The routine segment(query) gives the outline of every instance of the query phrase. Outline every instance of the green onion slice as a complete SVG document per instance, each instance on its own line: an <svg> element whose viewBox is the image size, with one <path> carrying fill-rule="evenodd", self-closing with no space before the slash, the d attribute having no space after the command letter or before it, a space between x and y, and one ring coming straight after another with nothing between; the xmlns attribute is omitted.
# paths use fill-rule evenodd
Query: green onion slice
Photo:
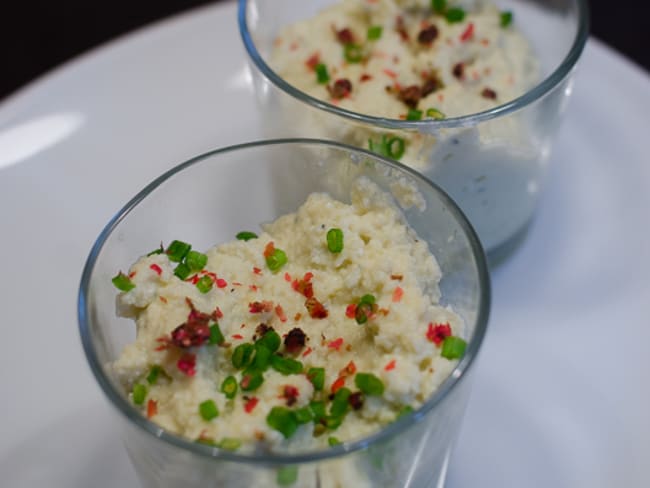
<svg viewBox="0 0 650 488"><path fill-rule="evenodd" d="M234 451L238 449L241 445L242 444L241 440L234 438L224 438L217 444L217 448L218 447L225 450Z"/></svg>
<svg viewBox="0 0 650 488"><path fill-rule="evenodd" d="M249 343L245 343L239 345L234 349L231 360L234 367L238 369L244 368L250 365L253 358L253 354L255 349L253 345Z"/></svg>
<svg viewBox="0 0 650 488"><path fill-rule="evenodd" d="M217 417L219 413L218 409L215 403L212 399L210 399L203 402L199 405L199 412L201 416L205 421L209 421Z"/></svg>
<svg viewBox="0 0 650 488"><path fill-rule="evenodd" d="M305 424L313 420L314 416L312 411L309 406L305 406L294 411L294 415L298 424Z"/></svg>
<svg viewBox="0 0 650 488"><path fill-rule="evenodd" d="M298 475L298 466L286 466L279 469L277 473L276 481L278 485L283 486L288 486L292 485L297 481Z"/></svg>
<svg viewBox="0 0 650 488"><path fill-rule="evenodd" d="M368 28L367 33L367 39L370 40L377 40L381 38L383 30L383 26L376 25Z"/></svg>
<svg viewBox="0 0 650 488"><path fill-rule="evenodd" d="M268 425L272 428L282 433L285 438L289 438L294 434L298 427L298 423L293 412L286 407L276 406L271 409L266 419Z"/></svg>
<svg viewBox="0 0 650 488"><path fill-rule="evenodd" d="M500 23L501 27L505 28L512 24L513 17L513 13L510 11L504 11L500 13Z"/></svg>
<svg viewBox="0 0 650 488"><path fill-rule="evenodd" d="M186 263L179 263L174 270L174 275L178 277L178 278L182 280L186 280L190 275L191 274L191 270Z"/></svg>
<svg viewBox="0 0 650 488"><path fill-rule="evenodd" d="M444 113L437 109L433 108L429 108L426 112L426 116L432 118L440 120L445 118L446 116Z"/></svg>
<svg viewBox="0 0 650 488"><path fill-rule="evenodd" d="M332 401L330 408L330 415L333 417L340 417L344 416L347 412L349 407L348 400L351 393L350 389L343 387L337 390Z"/></svg>
<svg viewBox="0 0 650 488"><path fill-rule="evenodd" d="M362 61L364 56L363 49L362 47L356 44L346 44L344 47L344 56L347 62L352 63L358 63Z"/></svg>
<svg viewBox="0 0 650 488"><path fill-rule="evenodd" d="M315 66L315 70L317 78L317 82L320 84L324 84L328 83L330 79L326 65L322 63L320 63Z"/></svg>
<svg viewBox="0 0 650 488"><path fill-rule="evenodd" d="M453 7L448 9L445 14L446 19L448 23L455 23L462 22L465 17L465 11L461 8L457 7Z"/></svg>
<svg viewBox="0 0 650 488"><path fill-rule="evenodd" d="M343 249L344 245L343 238L343 231L338 228L331 228L327 233L326 238L329 251L333 253L340 253Z"/></svg>
<svg viewBox="0 0 650 488"><path fill-rule="evenodd" d="M370 373L357 373L355 377L355 385L364 393L368 395L379 395L383 394L384 390L384 385L382 381L376 376Z"/></svg>
<svg viewBox="0 0 650 488"><path fill-rule="evenodd" d="M406 120L413 121L421 120L423 112L420 110L411 108L410 110L409 108L406 118Z"/></svg>
<svg viewBox="0 0 650 488"><path fill-rule="evenodd" d="M271 356L270 363L272 368L277 371L284 375L299 374L303 372L303 365L301 362L291 358L280 356L276 354Z"/></svg>
<svg viewBox="0 0 650 488"><path fill-rule="evenodd" d="M399 160L403 155L405 151L405 142L403 138L397 137L393 137L387 141L386 146L386 155L392 159Z"/></svg>
<svg viewBox="0 0 650 488"><path fill-rule="evenodd" d="M311 367L307 373L307 377L312 384L314 388L314 390L318 391L322 390L324 386L325 376L325 369L321 367Z"/></svg>
<svg viewBox="0 0 650 488"><path fill-rule="evenodd" d="M445 0L432 0L432 7L433 11L437 13L442 14L446 11L447 7L447 1Z"/></svg>
<svg viewBox="0 0 650 488"><path fill-rule="evenodd" d="M175 240L171 242L171 243L165 251L171 261L176 262L181 262L183 259L191 249L191 245L182 241Z"/></svg>
<svg viewBox="0 0 650 488"><path fill-rule="evenodd" d="M204 294L208 292L212 289L213 285L213 280L208 276L206 275L202 277L197 281L196 286L199 291Z"/></svg>
<svg viewBox="0 0 650 488"><path fill-rule="evenodd" d="M252 367L253 368L259 371L265 371L268 369L272 352L269 348L259 342L255 344L255 350L256 352L253 360Z"/></svg>
<svg viewBox="0 0 650 488"><path fill-rule="evenodd" d="M151 385L156 384L158 378L161 374L165 375L166 374L161 366L157 365L153 365L150 369L150 370L146 378L147 383Z"/></svg>
<svg viewBox="0 0 650 488"><path fill-rule="evenodd" d="M196 251L190 250L185 257L185 263L188 268L192 271L199 271L203 269L207 263L207 255Z"/></svg>
<svg viewBox="0 0 650 488"><path fill-rule="evenodd" d="M243 391L251 391L255 390L261 386L264 382L264 378L261 372L256 371L252 370L254 371L245 372L240 382L240 386Z"/></svg>
<svg viewBox="0 0 650 488"><path fill-rule="evenodd" d="M236 380L234 376L230 375L224 379L221 385L221 392L229 399L233 399L237 393L238 385Z"/></svg>
<svg viewBox="0 0 650 488"><path fill-rule="evenodd" d="M274 273L280 270L288 261L286 253L280 249L275 248L272 254L266 257L266 263L269 269Z"/></svg>
<svg viewBox="0 0 650 488"><path fill-rule="evenodd" d="M466 341L459 337L454 336L450 336L445 338L442 346L441 355L446 358L451 360L461 358L464 354L467 345Z"/></svg>
<svg viewBox="0 0 650 488"><path fill-rule="evenodd" d="M139 405L143 404L147 394L147 388L144 384L134 384L132 393L133 399L134 404Z"/></svg>
<svg viewBox="0 0 650 488"><path fill-rule="evenodd" d="M127 292L135 288L136 286L131 280L128 276L121 272L119 272L116 276L112 278L112 282L115 287L121 291Z"/></svg>
<svg viewBox="0 0 650 488"><path fill-rule="evenodd" d="M216 344L219 345L223 344L225 340L224 336L220 329L219 324L216 322L209 327L210 333L210 337L208 341L209 344L214 345Z"/></svg>
<svg viewBox="0 0 650 488"><path fill-rule="evenodd" d="M248 231L242 231L236 234L236 239L246 241L257 238L258 237L256 233Z"/></svg>
<svg viewBox="0 0 650 488"><path fill-rule="evenodd" d="M332 447L341 444L341 442L338 438L331 436L328 439L328 445Z"/></svg>
<svg viewBox="0 0 650 488"><path fill-rule="evenodd" d="M281 344L281 339L278 333L273 330L268 330L265 334L256 341L256 345L260 345L264 346L272 352L274 352L278 350Z"/></svg>

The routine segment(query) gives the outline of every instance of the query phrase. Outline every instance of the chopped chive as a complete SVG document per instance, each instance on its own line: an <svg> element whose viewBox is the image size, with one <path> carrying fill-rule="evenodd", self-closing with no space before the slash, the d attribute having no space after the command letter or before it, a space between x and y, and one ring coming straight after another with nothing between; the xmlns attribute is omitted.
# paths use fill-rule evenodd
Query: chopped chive
<svg viewBox="0 0 650 488"><path fill-rule="evenodd" d="M280 249L276 248L273 251L273 253L266 257L266 263L269 269L274 273L280 270L288 261L286 253Z"/></svg>
<svg viewBox="0 0 650 488"><path fill-rule="evenodd" d="M376 298L371 294L364 294L360 299L359 303L362 304L367 304L372 305L376 303Z"/></svg>
<svg viewBox="0 0 650 488"><path fill-rule="evenodd" d="M139 405L143 404L147 394L147 388L144 384L134 384L132 393L133 399L134 404Z"/></svg>
<svg viewBox="0 0 650 488"><path fill-rule="evenodd" d="M191 272L190 268L184 263L179 263L174 270L174 275L178 277L179 279L184 280L185 280L190 276Z"/></svg>
<svg viewBox="0 0 650 488"><path fill-rule="evenodd" d="M215 344L220 345L224 343L225 339L220 329L219 324L216 322L209 327L210 332L210 336L208 342L209 344L213 345Z"/></svg>
<svg viewBox="0 0 650 488"><path fill-rule="evenodd" d="M197 281L196 286L199 291L204 294L208 292L212 289L213 285L213 281L212 280L209 276L206 275L202 277Z"/></svg>
<svg viewBox="0 0 650 488"><path fill-rule="evenodd" d="M333 417L340 417L346 414L349 406L348 401L349 396L350 398L351 392L349 388L343 387L337 390L332 401L330 408L330 415Z"/></svg>
<svg viewBox="0 0 650 488"><path fill-rule="evenodd" d="M205 421L209 421L219 416L219 412L215 403L212 399L210 399L203 402L199 405L199 412L201 416Z"/></svg>
<svg viewBox="0 0 650 488"><path fill-rule="evenodd" d="M405 151L405 142L403 138L397 137L393 137L387 141L386 146L386 155L392 159L399 160L403 155Z"/></svg>
<svg viewBox="0 0 650 488"><path fill-rule="evenodd" d="M445 0L432 0L432 7L433 11L437 13L442 14L446 11L447 5L447 1Z"/></svg>
<svg viewBox="0 0 650 488"><path fill-rule="evenodd" d="M171 261L176 262L181 262L183 259L191 249L191 245L182 241L175 240L171 242L171 243L165 251Z"/></svg>
<svg viewBox="0 0 650 488"><path fill-rule="evenodd" d="M340 440L338 438L331 436L328 439L328 445L332 447L341 444Z"/></svg>
<svg viewBox="0 0 650 488"><path fill-rule="evenodd" d="M375 25L377 26L372 26L368 28L367 33L367 39L370 40L377 40L381 38L383 30L383 26Z"/></svg>
<svg viewBox="0 0 650 488"><path fill-rule="evenodd" d="M326 65L322 63L320 63L315 66L315 70L317 78L317 82L320 84L326 84L330 79Z"/></svg>
<svg viewBox="0 0 650 488"><path fill-rule="evenodd" d="M444 113L437 109L433 108L429 108L426 112L426 116L432 118L440 120L440 119L444 119L446 116Z"/></svg>
<svg viewBox="0 0 650 488"><path fill-rule="evenodd" d="M303 372L303 365L301 362L291 358L286 358L276 354L270 357L270 363L272 368L277 371L284 375L299 374Z"/></svg>
<svg viewBox="0 0 650 488"><path fill-rule="evenodd" d="M413 412L414 410L411 406L407 405L406 405L402 407L397 414L396 419L398 419L405 415L407 415Z"/></svg>
<svg viewBox="0 0 650 488"><path fill-rule="evenodd" d="M311 367L307 373L307 377L312 384L314 388L314 390L318 391L322 390L324 386L325 376L325 369L321 367Z"/></svg>
<svg viewBox="0 0 650 488"><path fill-rule="evenodd" d="M252 344L248 343L244 343L239 345L234 349L231 360L234 367L238 369L241 369L251 364L252 360L252 356L255 348Z"/></svg>
<svg viewBox="0 0 650 488"><path fill-rule="evenodd" d="M382 381L376 376L370 373L357 373L355 377L355 385L364 393L368 395L379 395L383 394L384 390L384 385Z"/></svg>
<svg viewBox="0 0 650 488"><path fill-rule="evenodd" d="M272 352L277 351L281 344L281 339L278 333L273 330L268 330L265 334L256 341L256 345L258 344L264 346Z"/></svg>
<svg viewBox="0 0 650 488"><path fill-rule="evenodd" d="M116 276L112 278L112 282L115 287L121 291L127 292L135 288L136 286L131 280L128 276L121 272L119 272Z"/></svg>
<svg viewBox="0 0 650 488"><path fill-rule="evenodd" d="M236 234L236 239L246 241L253 239L255 239L258 237L256 233L248 231L242 231Z"/></svg>
<svg viewBox="0 0 650 488"><path fill-rule="evenodd" d="M421 120L423 112L421 110L410 108L407 113L406 120L413 121Z"/></svg>
<svg viewBox="0 0 650 488"><path fill-rule="evenodd" d="M461 358L464 354L467 345L466 341L459 337L453 336L449 336L445 338L442 346L441 355L448 359L456 359Z"/></svg>
<svg viewBox="0 0 650 488"><path fill-rule="evenodd" d="M225 450L234 451L240 448L242 443L241 440L234 438L224 438L216 445L220 448Z"/></svg>
<svg viewBox="0 0 650 488"><path fill-rule="evenodd" d="M164 372L161 366L155 365L153 366L152 366L146 378L146 381L151 385L155 384L160 374Z"/></svg>
<svg viewBox="0 0 650 488"><path fill-rule="evenodd" d="M510 11L504 11L500 13L500 23L501 27L505 28L509 26L512 22L513 18L513 13Z"/></svg>
<svg viewBox="0 0 650 488"><path fill-rule="evenodd" d="M260 387L264 383L264 378L261 372L253 370L248 372L244 372L240 385L242 391L253 391Z"/></svg>
<svg viewBox="0 0 650 488"><path fill-rule="evenodd" d="M199 271L203 269L207 263L207 255L196 251L190 250L187 254L185 258L185 263L191 271Z"/></svg>
<svg viewBox="0 0 650 488"><path fill-rule="evenodd" d="M298 466L286 466L279 469L277 473L276 481L278 485L283 486L288 486L293 484L297 481L298 475Z"/></svg>
<svg viewBox="0 0 650 488"><path fill-rule="evenodd" d="M360 63L363 59L363 51L362 47L356 44L346 44L344 47L344 56L347 62L352 63Z"/></svg>
<svg viewBox="0 0 650 488"><path fill-rule="evenodd" d="M462 22L465 17L465 11L461 8L457 7L453 7L448 9L445 14L446 19L448 23L455 23Z"/></svg>
<svg viewBox="0 0 650 488"><path fill-rule="evenodd" d="M277 406L272 408L266 418L267 424L272 428L282 433L285 438L289 438L294 434L298 427L298 423L292 411L285 407Z"/></svg>
<svg viewBox="0 0 650 488"><path fill-rule="evenodd" d="M226 398L231 399L235 397L238 387L237 382L234 376L230 375L224 379L221 385L221 392L225 394Z"/></svg>
<svg viewBox="0 0 650 488"><path fill-rule="evenodd" d="M309 408L313 414L314 423L318 423L322 419L326 417L326 406L324 401L310 401Z"/></svg>
<svg viewBox="0 0 650 488"><path fill-rule="evenodd" d="M343 238L343 231L338 228L331 228L327 233L326 238L327 242L328 250L333 253L340 253L343 249L344 245Z"/></svg>
<svg viewBox="0 0 650 488"><path fill-rule="evenodd" d="M268 369L271 356L272 352L269 348L262 344L256 343L255 348L256 352L253 360L252 367L259 371L265 371Z"/></svg>
<svg viewBox="0 0 650 488"><path fill-rule="evenodd" d="M313 420L314 416L312 411L309 406L305 406L294 411L294 415L298 424L304 424L309 422Z"/></svg>

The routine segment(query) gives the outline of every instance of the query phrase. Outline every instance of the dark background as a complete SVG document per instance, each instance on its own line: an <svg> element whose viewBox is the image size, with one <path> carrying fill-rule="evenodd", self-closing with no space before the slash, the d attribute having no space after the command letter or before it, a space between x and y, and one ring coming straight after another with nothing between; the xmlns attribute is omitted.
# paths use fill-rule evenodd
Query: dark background
<svg viewBox="0 0 650 488"><path fill-rule="evenodd" d="M108 40L151 22L191 8L217 2L204 0L85 0L67 0L54 2L42 0L1 0L0 8L0 100L30 81L61 63ZM643 0L620 2L612 0L590 0L592 34L650 71L650 2Z"/></svg>

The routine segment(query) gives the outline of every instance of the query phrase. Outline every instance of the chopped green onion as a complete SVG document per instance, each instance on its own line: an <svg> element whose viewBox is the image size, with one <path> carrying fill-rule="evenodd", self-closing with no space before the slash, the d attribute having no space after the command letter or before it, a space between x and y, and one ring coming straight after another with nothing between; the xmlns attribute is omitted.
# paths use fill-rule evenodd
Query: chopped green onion
<svg viewBox="0 0 650 488"><path fill-rule="evenodd" d="M330 408L330 415L333 417L340 417L346 414L349 406L348 399L351 394L350 388L342 387L337 390L332 401Z"/></svg>
<svg viewBox="0 0 650 488"><path fill-rule="evenodd" d="M338 438L331 436L328 439L328 445L332 447L341 444L340 440Z"/></svg>
<svg viewBox="0 0 650 488"><path fill-rule="evenodd" d="M355 377L355 385L364 393L368 395L379 395L383 394L384 390L384 385L382 381L376 376L370 373L357 373Z"/></svg>
<svg viewBox="0 0 650 488"><path fill-rule="evenodd" d="M220 448L225 450L234 451L241 447L242 442L238 439L234 438L224 438L216 445Z"/></svg>
<svg viewBox="0 0 650 488"><path fill-rule="evenodd" d="M187 264L183 263L179 263L174 270L174 275L178 277L178 278L182 280L186 280L190 275L191 271Z"/></svg>
<svg viewBox="0 0 650 488"><path fill-rule="evenodd" d="M362 304L367 304L372 305L376 303L376 298L371 294L364 294L360 299L359 303Z"/></svg>
<svg viewBox="0 0 650 488"><path fill-rule="evenodd" d="M507 27L512 23L513 17L513 13L510 11L504 11L500 13L500 24L503 28Z"/></svg>
<svg viewBox="0 0 650 488"><path fill-rule="evenodd" d="M321 367L311 367L307 373L307 377L312 384L314 388L314 390L318 391L322 390L324 386L325 376L325 369Z"/></svg>
<svg viewBox="0 0 650 488"><path fill-rule="evenodd" d="M281 343L281 339L278 333L273 330L268 330L265 334L256 341L256 345L258 344L264 346L272 352L275 352L279 348Z"/></svg>
<svg viewBox="0 0 650 488"><path fill-rule="evenodd" d="M433 108L429 108L426 112L426 116L432 118L440 120L440 119L444 119L446 116L444 113L437 109Z"/></svg>
<svg viewBox="0 0 650 488"><path fill-rule="evenodd" d="M207 263L208 257L204 254L196 251L190 250L187 254L185 258L185 263L191 271L199 271L203 269Z"/></svg>
<svg viewBox="0 0 650 488"><path fill-rule="evenodd" d="M405 415L407 415L413 412L414 410L411 406L407 405L406 405L402 407L397 414L396 419L398 419Z"/></svg>
<svg viewBox="0 0 650 488"><path fill-rule="evenodd" d="M280 249L275 248L272 254L266 257L266 263L269 269L274 273L280 270L288 261L286 253Z"/></svg>
<svg viewBox="0 0 650 488"><path fill-rule="evenodd" d="M225 339L220 329L219 324L215 322L214 324L209 327L210 333L210 337L208 341L209 344L213 345L215 344L220 345L224 343Z"/></svg>
<svg viewBox="0 0 650 488"><path fill-rule="evenodd" d="M146 381L151 385L155 384L156 383L158 378L161 373L165 374L164 371L161 366L155 365L153 366L152 366L146 378Z"/></svg>
<svg viewBox="0 0 650 488"><path fill-rule="evenodd" d="M462 8L454 7L447 10L445 14L446 19L448 23L455 23L462 22L465 17L465 12Z"/></svg>
<svg viewBox="0 0 650 488"><path fill-rule="evenodd" d="M340 253L343 249L344 245L343 238L343 231L338 228L331 228L327 233L326 239L328 248L330 252L335 253Z"/></svg>
<svg viewBox="0 0 650 488"><path fill-rule="evenodd" d="M191 249L191 245L182 241L174 240L168 247L166 251L165 251L171 261L176 262L181 262L183 259Z"/></svg>
<svg viewBox="0 0 650 488"><path fill-rule="evenodd" d="M245 343L239 345L234 349L231 360L234 367L240 369L245 367L251 364L252 360L252 356L255 349L253 345L249 343Z"/></svg>
<svg viewBox="0 0 650 488"><path fill-rule="evenodd" d="M411 108L410 108L407 113L406 120L413 121L421 120L423 111Z"/></svg>
<svg viewBox="0 0 650 488"><path fill-rule="evenodd" d="M313 420L314 416L312 411L309 406L305 406L294 411L294 415L298 424L305 424Z"/></svg>
<svg viewBox="0 0 650 488"><path fill-rule="evenodd" d="M377 307L375 303L376 299L373 295L369 294L362 296L357 307L355 311L355 319L358 324L363 324L367 322L369 315L373 313Z"/></svg>
<svg viewBox="0 0 650 488"><path fill-rule="evenodd" d="M368 28L367 33L367 39L370 40L377 40L381 38L383 30L382 26L376 25L378 26L372 26Z"/></svg>
<svg viewBox="0 0 650 488"><path fill-rule="evenodd" d="M206 275L202 277L197 281L196 286L199 291L204 294L211 290L213 286L213 280L208 276Z"/></svg>
<svg viewBox="0 0 650 488"><path fill-rule="evenodd" d="M112 278L112 282L115 287L121 291L126 292L131 290L137 286L131 281L131 280L128 276L121 272L119 272L116 276Z"/></svg>
<svg viewBox="0 0 650 488"><path fill-rule="evenodd" d="M215 403L212 399L210 399L203 402L199 405L199 412L201 416L205 421L209 421L219 416L219 412Z"/></svg>
<svg viewBox="0 0 650 488"><path fill-rule="evenodd" d="M269 348L262 344L256 342L255 348L256 352L253 360L252 367L253 368L259 371L267 371L272 353L272 352Z"/></svg>
<svg viewBox="0 0 650 488"><path fill-rule="evenodd" d="M279 469L277 473L276 481L278 485L283 486L288 486L293 484L297 481L298 475L298 466L287 466Z"/></svg>
<svg viewBox="0 0 650 488"><path fill-rule="evenodd" d="M144 384L134 384L132 393L133 399L134 404L139 405L143 404L147 394L147 388Z"/></svg>
<svg viewBox="0 0 650 488"><path fill-rule="evenodd" d="M315 70L317 78L317 82L320 84L326 84L330 79L327 69L326 65L322 63L320 63L315 66Z"/></svg>
<svg viewBox="0 0 650 488"><path fill-rule="evenodd" d="M405 151L405 143L404 139L397 137L393 137L387 141L386 146L386 155L392 159L399 160L403 155ZM396 145L396 147L392 146Z"/></svg>
<svg viewBox="0 0 650 488"><path fill-rule="evenodd" d="M252 391L257 389L263 384L264 380L262 373L255 371L251 371L249 372L245 372L240 382L240 386L243 391Z"/></svg>
<svg viewBox="0 0 650 488"><path fill-rule="evenodd" d="M447 1L445 0L432 0L432 7L433 11L437 13L442 14L446 11L447 5Z"/></svg>
<svg viewBox="0 0 650 488"><path fill-rule="evenodd" d="M257 238L257 234L254 233L249 231L242 231L236 234L236 239L246 241Z"/></svg>
<svg viewBox="0 0 650 488"><path fill-rule="evenodd" d="M461 358L464 354L467 345L466 341L459 337L453 336L449 336L445 338L442 346L441 355L448 359L456 359Z"/></svg>
<svg viewBox="0 0 650 488"><path fill-rule="evenodd" d="M272 428L282 433L285 438L289 438L294 434L298 427L298 423L293 412L285 407L277 406L272 408L266 418L267 424Z"/></svg>
<svg viewBox="0 0 650 488"><path fill-rule="evenodd" d="M287 358L280 356L276 354L276 355L271 356L270 363L272 368L277 371L284 375L295 374L299 374L303 372L303 365L301 362L291 358Z"/></svg>
<svg viewBox="0 0 650 488"><path fill-rule="evenodd" d="M360 63L363 59L363 51L362 47L356 44L346 44L344 47L344 56L347 62L352 63Z"/></svg>
<svg viewBox="0 0 650 488"><path fill-rule="evenodd" d="M231 399L235 397L238 387L237 382L234 376L230 375L224 379L221 385L221 392L225 394L226 398Z"/></svg>
<svg viewBox="0 0 650 488"><path fill-rule="evenodd" d="M310 410L313 412L314 422L317 423L322 419L326 417L326 405L324 401L311 401L309 405Z"/></svg>

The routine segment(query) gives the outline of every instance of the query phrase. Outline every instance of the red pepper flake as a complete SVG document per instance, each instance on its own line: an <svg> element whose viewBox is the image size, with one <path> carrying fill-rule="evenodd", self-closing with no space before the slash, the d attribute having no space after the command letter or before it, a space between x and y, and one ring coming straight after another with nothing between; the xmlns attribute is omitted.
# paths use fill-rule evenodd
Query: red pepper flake
<svg viewBox="0 0 650 488"><path fill-rule="evenodd" d="M338 41L343 44L345 45L349 44L353 44L355 41L355 37L352 31L348 28L343 28L343 29L336 31L336 36Z"/></svg>
<svg viewBox="0 0 650 488"><path fill-rule="evenodd" d="M357 370L355 363L351 360L339 373L339 377L345 377L350 376L355 374Z"/></svg>
<svg viewBox="0 0 650 488"><path fill-rule="evenodd" d="M242 323L240 327L242 329L246 327L246 324L244 323Z"/></svg>
<svg viewBox="0 0 650 488"><path fill-rule="evenodd" d="M244 409L246 413L251 413L258 403L259 401L257 397L250 397L246 402L244 406Z"/></svg>
<svg viewBox="0 0 650 488"><path fill-rule="evenodd" d="M396 19L395 30L397 31L401 38L401 40L407 42L409 39L409 35L405 25L404 22L403 18L401 16L397 16Z"/></svg>
<svg viewBox="0 0 650 488"><path fill-rule="evenodd" d="M341 346L342 346L344 341L343 338L338 338L328 343L328 347L336 350L339 351Z"/></svg>
<svg viewBox="0 0 650 488"><path fill-rule="evenodd" d="M306 61L305 63L308 68L313 71L315 68L320 62L320 56L318 52L316 52L310 56Z"/></svg>
<svg viewBox="0 0 650 488"><path fill-rule="evenodd" d="M465 42L471 39L474 35L474 25L471 21L465 30L462 34L461 33L460 40L461 42Z"/></svg>
<svg viewBox="0 0 650 488"><path fill-rule="evenodd" d="M131 279L136 276L137 272L135 271L133 271L129 273L128 276Z"/></svg>
<svg viewBox="0 0 650 488"><path fill-rule="evenodd" d="M292 385L285 385L283 391L283 398L285 398L287 406L293 406L296 402L299 395L299 389Z"/></svg>
<svg viewBox="0 0 650 488"><path fill-rule="evenodd" d="M159 275L163 274L162 273L162 270L159 265L158 265L154 263L150 265L150 269L151 269Z"/></svg>
<svg viewBox="0 0 650 488"><path fill-rule="evenodd" d="M169 348L171 344L169 337L165 336L161 336L163 337L158 337L155 341L161 344L154 349L156 351L160 351L165 350Z"/></svg>
<svg viewBox="0 0 650 488"><path fill-rule="evenodd" d="M286 322L287 320L287 318L281 305L277 305L275 308L275 312L281 322Z"/></svg>
<svg viewBox="0 0 650 488"><path fill-rule="evenodd" d="M355 318L356 314L356 312L357 304L353 303L351 304L350 304L346 307L346 311L345 313L346 317L351 318Z"/></svg>
<svg viewBox="0 0 650 488"><path fill-rule="evenodd" d="M298 49L299 45L296 41L294 41L290 44L289 49L292 51L294 51Z"/></svg>
<svg viewBox="0 0 650 488"><path fill-rule="evenodd" d="M438 94L437 97L439 102L443 102L444 100L444 95L442 94Z"/></svg>
<svg viewBox="0 0 650 488"><path fill-rule="evenodd" d="M299 312L297 312L294 317L294 321L296 321L296 322L301 320L302 316L303 315Z"/></svg>
<svg viewBox="0 0 650 488"><path fill-rule="evenodd" d="M147 418L151 418L156 415L157 415L158 411L157 405L157 401L152 399L149 399L147 403Z"/></svg>
<svg viewBox="0 0 650 488"><path fill-rule="evenodd" d="M441 345L445 338L451 336L451 329L448 323L442 324L437 324L429 323L426 335L427 339L432 342L437 346Z"/></svg>
<svg viewBox="0 0 650 488"><path fill-rule="evenodd" d="M234 334L233 333L232 338L238 340L242 340L243 338L243 336L239 334Z"/></svg>
<svg viewBox="0 0 650 488"><path fill-rule="evenodd" d="M403 289L401 287L397 286L393 292L392 297L392 302L396 303L401 301L402 298L404 293Z"/></svg>
<svg viewBox="0 0 650 488"><path fill-rule="evenodd" d="M391 274L390 278L393 280L401 281L403 279L403 275L399 274Z"/></svg>
<svg viewBox="0 0 650 488"><path fill-rule="evenodd" d="M184 281L189 282L195 285L198 283L199 279L199 277L197 273Z"/></svg>
<svg viewBox="0 0 650 488"><path fill-rule="evenodd" d="M273 301L264 301L260 302L257 301L249 303L249 313L256 313L269 312L273 310Z"/></svg>
<svg viewBox="0 0 650 488"><path fill-rule="evenodd" d="M268 242L264 250L263 255L266 259L267 258L274 254L275 248L274 243L275 242L272 241Z"/></svg>
<svg viewBox="0 0 650 488"><path fill-rule="evenodd" d="M218 319L223 318L223 314L219 307L216 307L213 313L214 316Z"/></svg>
<svg viewBox="0 0 650 488"><path fill-rule="evenodd" d="M303 352L302 357L305 357L309 355L314 350L310 347L309 347Z"/></svg>
<svg viewBox="0 0 650 488"><path fill-rule="evenodd" d="M372 76L366 73L363 73L360 78L360 82L364 82L368 81L372 79Z"/></svg>
<svg viewBox="0 0 650 488"><path fill-rule="evenodd" d="M386 366L384 368L385 371L389 371L394 369L396 365L396 360L394 359L387 363Z"/></svg>
<svg viewBox="0 0 650 488"><path fill-rule="evenodd" d="M190 377L196 375L196 355L192 353L187 353L178 358L177 365L178 369L186 375Z"/></svg>
<svg viewBox="0 0 650 488"><path fill-rule="evenodd" d="M331 392L334 393L344 386L345 384L345 377L339 377L331 386Z"/></svg>
<svg viewBox="0 0 650 488"><path fill-rule="evenodd" d="M216 280L216 284L218 288L224 288L228 286L227 281L221 278L219 278Z"/></svg>
<svg viewBox="0 0 650 488"><path fill-rule="evenodd" d="M383 73L390 77L391 78L396 79L398 74L391 70L386 68L387 69L383 69Z"/></svg>
<svg viewBox="0 0 650 488"><path fill-rule="evenodd" d="M281 46L283 42L283 39L281 37L277 37L276 39L275 37L273 44L277 47Z"/></svg>
<svg viewBox="0 0 650 488"><path fill-rule="evenodd" d="M305 305L311 317L321 319L328 317L328 312L322 303L312 296L305 301Z"/></svg>
<svg viewBox="0 0 650 488"><path fill-rule="evenodd" d="M249 284L249 289L254 292L258 290L258 287L256 285L252 284L250 286Z"/></svg>
<svg viewBox="0 0 650 488"><path fill-rule="evenodd" d="M481 93L481 96L487 99L491 99L493 100L497 98L497 92L489 88L484 88Z"/></svg>
<svg viewBox="0 0 650 488"><path fill-rule="evenodd" d="M258 274L256 275L260 275L262 274L262 270L261 269L257 267L253 267L253 273Z"/></svg>
<svg viewBox="0 0 650 488"><path fill-rule="evenodd" d="M234 286L242 286L242 283L238 282L232 282L231 284Z"/></svg>
<svg viewBox="0 0 650 488"><path fill-rule="evenodd" d="M159 296L160 301L166 304L168 303L168 300L163 296Z"/></svg>
<svg viewBox="0 0 650 488"><path fill-rule="evenodd" d="M480 43L484 46L488 46L490 44L490 40L486 38L482 38L484 39L481 39Z"/></svg>
<svg viewBox="0 0 650 488"><path fill-rule="evenodd" d="M384 316L387 316L390 312L391 311L385 308L381 308L377 311L380 313Z"/></svg>
<svg viewBox="0 0 650 488"><path fill-rule="evenodd" d="M285 281L290 282L292 281L292 279L289 273L287 272L285 272L284 277Z"/></svg>
<svg viewBox="0 0 650 488"><path fill-rule="evenodd" d="M345 98L349 96L352 90L352 84L347 78L343 78L335 81L331 89L328 84L328 90L331 96L335 99L341 99Z"/></svg>

